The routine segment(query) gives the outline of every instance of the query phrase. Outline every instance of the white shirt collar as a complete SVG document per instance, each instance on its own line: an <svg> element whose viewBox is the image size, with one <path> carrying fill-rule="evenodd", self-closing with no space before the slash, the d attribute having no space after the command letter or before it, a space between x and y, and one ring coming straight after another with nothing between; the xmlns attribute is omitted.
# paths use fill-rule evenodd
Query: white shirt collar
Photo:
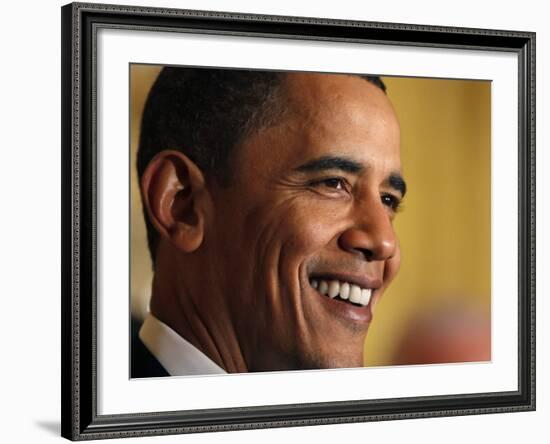
<svg viewBox="0 0 550 444"><path fill-rule="evenodd" d="M228 373L216 364L207 356L165 324L159 320L149 312L139 332L139 337L147 348L171 376L198 375L225 374Z"/></svg>

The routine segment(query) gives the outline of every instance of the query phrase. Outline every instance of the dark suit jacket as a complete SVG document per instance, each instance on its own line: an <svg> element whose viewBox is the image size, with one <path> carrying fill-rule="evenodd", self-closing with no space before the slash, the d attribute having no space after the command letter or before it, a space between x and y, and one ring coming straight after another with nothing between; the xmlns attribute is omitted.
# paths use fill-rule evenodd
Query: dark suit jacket
<svg viewBox="0 0 550 444"><path fill-rule="evenodd" d="M161 377L170 375L159 362L150 352L143 343L139 337L138 334L141 324L135 320L132 320L132 327L131 356L131 378Z"/></svg>

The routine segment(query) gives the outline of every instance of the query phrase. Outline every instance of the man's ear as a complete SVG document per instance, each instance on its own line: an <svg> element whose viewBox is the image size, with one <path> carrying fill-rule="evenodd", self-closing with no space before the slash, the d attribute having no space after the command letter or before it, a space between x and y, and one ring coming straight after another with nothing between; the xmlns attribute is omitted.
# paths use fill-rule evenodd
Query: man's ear
<svg viewBox="0 0 550 444"><path fill-rule="evenodd" d="M178 151L166 150L157 154L149 163L141 178L141 189L144 205L150 220L161 236L166 238L179 249L187 253L195 251L202 243L204 235L205 216L207 195L205 187L205 179L201 170L186 156Z"/></svg>

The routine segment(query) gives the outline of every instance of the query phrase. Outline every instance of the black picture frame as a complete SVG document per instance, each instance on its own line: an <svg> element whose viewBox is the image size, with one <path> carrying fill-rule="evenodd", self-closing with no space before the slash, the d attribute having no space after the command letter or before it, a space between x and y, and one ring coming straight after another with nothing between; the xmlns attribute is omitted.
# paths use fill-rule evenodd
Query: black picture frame
<svg viewBox="0 0 550 444"><path fill-rule="evenodd" d="M62 436L71 440L97 439L244 429L326 424L428 417L526 411L535 409L535 33L527 32L336 20L315 18L274 16L78 3L62 6L62 80L62 277ZM518 391L504 392L301 404L111 415L97 415L96 336L97 321L96 300L97 283L96 264L97 253L96 234L98 208L96 192L97 169L96 158L95 42L97 27L189 32L346 42L510 52L517 54L519 70L518 206L519 210L518 237Z"/></svg>

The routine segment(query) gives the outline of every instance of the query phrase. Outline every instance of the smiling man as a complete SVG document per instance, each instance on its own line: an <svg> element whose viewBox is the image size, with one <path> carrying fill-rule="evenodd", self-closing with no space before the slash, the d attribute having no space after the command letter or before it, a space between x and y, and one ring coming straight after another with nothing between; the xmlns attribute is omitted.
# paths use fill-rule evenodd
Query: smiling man
<svg viewBox="0 0 550 444"><path fill-rule="evenodd" d="M363 366L363 345L375 307L399 269L400 250L392 222L407 188L401 175L399 125L380 78L354 75L267 72L212 69L164 68L151 90L144 111L138 158L138 168L154 271L150 310L132 350L132 373L134 377L350 367Z"/></svg>

